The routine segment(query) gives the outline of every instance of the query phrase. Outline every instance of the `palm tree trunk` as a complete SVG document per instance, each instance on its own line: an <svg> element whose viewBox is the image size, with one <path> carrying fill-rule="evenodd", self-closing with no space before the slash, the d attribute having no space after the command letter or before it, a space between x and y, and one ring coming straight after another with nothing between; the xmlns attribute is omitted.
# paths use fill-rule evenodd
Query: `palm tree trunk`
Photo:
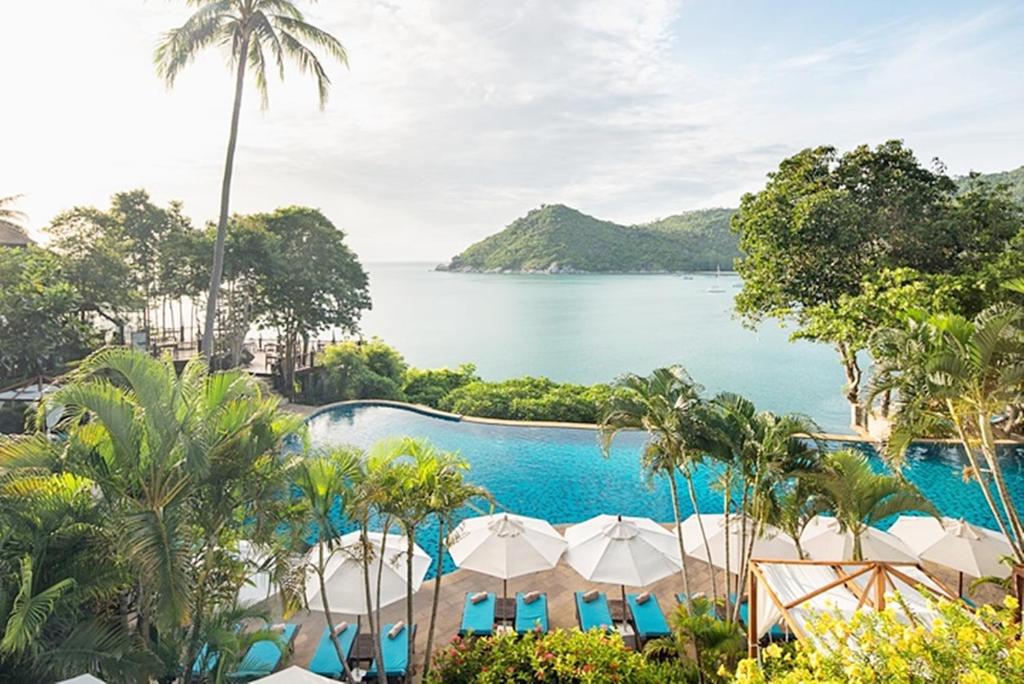
<svg viewBox="0 0 1024 684"><path fill-rule="evenodd" d="M379 622L379 611L375 616L374 606L370 575L370 551L371 547L368 537L368 525L365 520L362 524L362 556L365 596L366 600L367 616L373 648L374 657L379 666L383 663L379 632L381 626Z"/></svg>
<svg viewBox="0 0 1024 684"><path fill-rule="evenodd" d="M709 562L711 558L711 549L703 523L691 474L686 470L685 475L687 480L689 496L694 513L697 517L698 524ZM718 599L717 584L714 566L709 563L709 571L713 597L716 604Z"/></svg>
<svg viewBox="0 0 1024 684"><path fill-rule="evenodd" d="M981 436L981 442L982 452L987 462L995 484L998 495L1015 538L1009 540L1019 562L1024 562L1024 554L1021 547L1024 542L1024 529L1013 501L1008 492L996 451L995 439L991 429L991 423L987 415L979 413L978 419Z"/></svg>
<svg viewBox="0 0 1024 684"><path fill-rule="evenodd" d="M407 590L406 594L407 602L406 619L407 628L411 630L413 622L413 595L412 582L415 525L407 528L407 548L406 569L407 575L406 579L407 585ZM414 638L408 640L408 662L411 666L413 662Z"/></svg>
<svg viewBox="0 0 1024 684"><path fill-rule="evenodd" d="M438 565L435 578L430 620L426 645L423 678L425 680L429 670L434 637L442 577L441 566L444 550L444 521L439 521L437 552L436 556Z"/></svg>
<svg viewBox="0 0 1024 684"><path fill-rule="evenodd" d="M222 184L220 206L209 292L207 303L204 333L202 341L202 351L207 361L211 360L214 346L214 329L219 291L223 269L226 234L229 210L231 184L236 146L249 42L249 35L247 31L243 36L239 51L232 116Z"/></svg>
<svg viewBox="0 0 1024 684"><path fill-rule="evenodd" d="M326 590L325 577L325 568L324 545L322 541L319 545L319 561L317 567L317 572L318 576L323 609L325 613L327 626L329 630L330 638L343 669L346 681L355 684L355 681L353 677L342 648L335 632L335 627L330 609Z"/></svg>
<svg viewBox="0 0 1024 684"><path fill-rule="evenodd" d="M724 480L723 503L725 547L725 555L724 559L725 565L725 604L727 620L731 620L732 611L731 606L730 595L732 592L730 545L730 518L731 496L731 478L732 474L731 467L726 467ZM709 551L709 561L711 556Z"/></svg>
<svg viewBox="0 0 1024 684"><path fill-rule="evenodd" d="M683 592L687 595L687 601L691 599L688 580L688 572L686 562L686 557L681 527L681 515L678 496L677 484L675 478L675 467L668 474L675 526L675 530L681 558L681 572L683 583Z"/></svg>
<svg viewBox="0 0 1024 684"><path fill-rule="evenodd" d="M381 618L381 608L380 604L382 585L383 566L385 561L386 553L386 542L391 522L390 515L384 519L378 563L378 573L376 583L376 597L375 606L378 628L382 632L383 628ZM375 652L378 659L377 661L379 669L383 670L383 661L379 638L375 643ZM411 630L411 626L406 627Z"/></svg>
<svg viewBox="0 0 1024 684"><path fill-rule="evenodd" d="M955 426L966 457L976 477L985 499L1002 534L1013 543L1006 523L985 481L982 470L958 415L951 400L947 400L947 408Z"/></svg>

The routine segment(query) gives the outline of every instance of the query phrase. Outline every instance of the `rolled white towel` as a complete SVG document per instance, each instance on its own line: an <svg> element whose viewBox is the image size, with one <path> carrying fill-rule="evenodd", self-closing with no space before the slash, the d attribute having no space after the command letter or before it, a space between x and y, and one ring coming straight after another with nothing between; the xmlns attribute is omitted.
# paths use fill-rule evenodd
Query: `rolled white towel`
<svg viewBox="0 0 1024 684"><path fill-rule="evenodd" d="M394 639L401 633L405 626L404 622L400 621L395 623L389 631L388 634L389 639Z"/></svg>

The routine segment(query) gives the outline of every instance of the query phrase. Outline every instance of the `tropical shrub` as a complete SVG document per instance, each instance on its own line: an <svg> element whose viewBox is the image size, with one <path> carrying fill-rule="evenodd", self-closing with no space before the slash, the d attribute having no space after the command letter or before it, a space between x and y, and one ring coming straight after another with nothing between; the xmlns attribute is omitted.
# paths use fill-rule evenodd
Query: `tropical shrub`
<svg viewBox="0 0 1024 684"><path fill-rule="evenodd" d="M983 605L974 615L959 603L944 601L936 604L939 615L929 630L923 625L902 623L893 611L859 612L846 620L825 612L812 621L812 633L825 642L838 645L831 649L817 647L809 640L799 641L791 649L772 644L762 651L762 663L750 658L739 663L736 674L737 684L762 684L768 682L785 684L844 683L859 684L871 682L992 684L1024 681L1024 641L1019 640L1020 626L1012 620L1017 601L1009 597L1001 609Z"/></svg>
<svg viewBox="0 0 1024 684"><path fill-rule="evenodd" d="M358 399L404 399L401 387L407 367L405 360L398 351L377 338L366 341L348 341L329 346L325 351L322 358L323 376L303 395L307 401L322 402L342 401Z"/></svg>
<svg viewBox="0 0 1024 684"><path fill-rule="evenodd" d="M499 382L474 381L449 393L440 403L439 408L460 414L516 420L546 420L570 422L597 423L600 417L600 409L611 396L613 391L608 385L585 386L572 384L559 384L547 378L527 376Z"/></svg>
<svg viewBox="0 0 1024 684"><path fill-rule="evenodd" d="M30 412L28 406L21 403L14 402L0 406L0 434L18 434L23 432L25 428L26 417Z"/></svg>
<svg viewBox="0 0 1024 684"><path fill-rule="evenodd" d="M465 363L454 369L447 368L429 369L410 368L406 373L402 390L407 401L430 406L438 407L446 396L455 390L480 379L476 374L475 364Z"/></svg>
<svg viewBox="0 0 1024 684"><path fill-rule="evenodd" d="M560 684L619 682L661 684L696 681L696 677L677 662L655 661L627 648L619 635L602 633L598 631L582 632L575 630L556 630L547 634L531 633L521 637L511 634L467 640L458 637L436 654L426 684L470 684L556 682Z"/></svg>

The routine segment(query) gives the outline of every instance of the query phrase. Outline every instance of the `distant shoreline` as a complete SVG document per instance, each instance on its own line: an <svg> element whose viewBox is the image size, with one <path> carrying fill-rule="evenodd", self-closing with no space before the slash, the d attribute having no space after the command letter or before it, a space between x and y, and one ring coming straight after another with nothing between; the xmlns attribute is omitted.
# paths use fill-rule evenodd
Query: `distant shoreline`
<svg viewBox="0 0 1024 684"><path fill-rule="evenodd" d="M647 270L625 271L591 271L572 269L555 271L538 269L521 270L505 269L498 269L450 268L445 264L439 264L432 270L436 272L463 274L503 275L527 275L548 276L571 275L673 275L677 276L694 275L716 275L719 271L711 270L677 271L659 271ZM736 271L730 268L721 270L722 275L737 275Z"/></svg>

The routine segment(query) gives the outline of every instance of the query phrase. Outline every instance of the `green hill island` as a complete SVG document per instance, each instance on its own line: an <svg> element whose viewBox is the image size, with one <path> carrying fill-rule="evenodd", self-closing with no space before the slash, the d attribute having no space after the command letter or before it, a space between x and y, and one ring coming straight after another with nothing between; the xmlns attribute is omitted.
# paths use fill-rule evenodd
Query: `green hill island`
<svg viewBox="0 0 1024 684"><path fill-rule="evenodd" d="M644 224L628 226L598 219L561 204L544 205L514 221L502 231L472 245L437 269L458 272L502 273L665 273L722 269L731 271L735 259L740 256L736 237L728 227L735 210L723 208L689 211Z"/></svg>

